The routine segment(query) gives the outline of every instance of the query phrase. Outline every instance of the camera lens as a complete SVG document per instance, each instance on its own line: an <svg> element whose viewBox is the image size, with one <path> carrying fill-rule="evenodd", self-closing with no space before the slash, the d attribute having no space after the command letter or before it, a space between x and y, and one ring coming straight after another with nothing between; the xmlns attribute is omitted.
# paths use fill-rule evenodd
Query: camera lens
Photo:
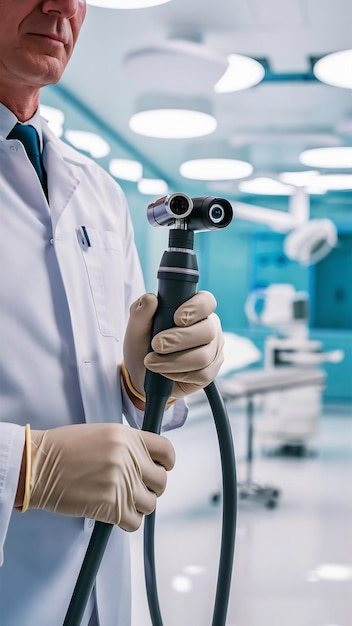
<svg viewBox="0 0 352 626"><path fill-rule="evenodd" d="M183 196L178 194L171 198L170 204L169 206L171 211L174 215L181 216L188 212L189 208L189 199L185 196Z"/></svg>
<svg viewBox="0 0 352 626"><path fill-rule="evenodd" d="M210 208L209 211L209 217L212 223L217 224L221 222L224 218L225 216L225 212L222 206L219 204L214 203Z"/></svg>

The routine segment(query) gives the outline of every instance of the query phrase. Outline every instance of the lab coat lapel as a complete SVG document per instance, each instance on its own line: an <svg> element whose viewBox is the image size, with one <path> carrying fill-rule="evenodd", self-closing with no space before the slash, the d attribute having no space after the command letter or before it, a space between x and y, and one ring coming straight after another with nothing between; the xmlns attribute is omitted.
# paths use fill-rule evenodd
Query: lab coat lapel
<svg viewBox="0 0 352 626"><path fill-rule="evenodd" d="M60 216L65 209L79 185L80 181L76 176L72 165L64 159L63 159L57 144L49 141L46 145L44 155L44 162L47 173L49 202L51 208L52 218L56 224Z"/></svg>
<svg viewBox="0 0 352 626"><path fill-rule="evenodd" d="M65 209L80 185L80 180L75 172L76 166L86 165L86 158L62 142L58 140L43 119L42 124L43 128L44 146L43 158L44 166L47 172L49 201L50 204L54 230L60 216Z"/></svg>

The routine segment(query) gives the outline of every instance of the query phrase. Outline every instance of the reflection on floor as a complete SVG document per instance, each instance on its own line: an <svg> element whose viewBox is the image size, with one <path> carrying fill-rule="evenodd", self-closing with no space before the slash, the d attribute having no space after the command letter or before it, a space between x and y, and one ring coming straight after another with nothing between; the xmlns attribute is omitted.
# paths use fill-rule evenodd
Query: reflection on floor
<svg viewBox="0 0 352 626"><path fill-rule="evenodd" d="M319 433L309 453L302 457L264 454L256 441L254 445L253 480L261 484L277 486L281 492L277 507L270 509L258 503L239 500L235 558L227 626L352 626L352 407L326 406L321 420ZM167 490L158 503L156 530L156 554L159 596L164 626L211 626L216 583L221 529L221 499L215 503L213 495L219 492L221 484L219 455L213 419L207 406L192 408L187 424L181 429L168 434L176 449L177 465L170 474ZM143 533L141 529L131 536L133 589L133 613L132 626L149 626L151 622L146 599L143 568ZM234 403L228 409L236 449L238 480L245 479L246 425L244 407Z"/></svg>

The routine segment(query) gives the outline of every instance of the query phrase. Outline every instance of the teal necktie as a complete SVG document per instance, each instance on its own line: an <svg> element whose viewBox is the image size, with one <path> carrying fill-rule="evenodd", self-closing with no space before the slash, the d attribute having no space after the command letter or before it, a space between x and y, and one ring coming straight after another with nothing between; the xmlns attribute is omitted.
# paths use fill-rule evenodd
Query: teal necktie
<svg viewBox="0 0 352 626"><path fill-rule="evenodd" d="M38 134L34 126L17 123L8 135L7 139L18 139L23 145L32 164L36 171L44 191L47 196L47 176L42 161L40 150L40 143Z"/></svg>

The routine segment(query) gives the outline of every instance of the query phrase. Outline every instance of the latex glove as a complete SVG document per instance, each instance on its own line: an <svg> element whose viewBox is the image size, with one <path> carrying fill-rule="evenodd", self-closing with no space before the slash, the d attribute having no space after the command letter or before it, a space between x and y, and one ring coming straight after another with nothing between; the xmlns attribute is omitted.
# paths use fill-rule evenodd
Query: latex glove
<svg viewBox="0 0 352 626"><path fill-rule="evenodd" d="M174 450L170 442L164 437L148 432L144 432L119 424L78 424L46 430L33 430L30 434L31 456L29 508L42 509L75 517L86 517L118 525L128 531L136 530L140 525L144 514L150 514L156 507L157 496L161 495L166 486L166 470L172 469L174 462Z"/></svg>
<svg viewBox="0 0 352 626"><path fill-rule="evenodd" d="M200 291L178 308L174 315L175 327L163 331L154 336L151 344L154 351L148 354L154 314L157 308L157 297L153 294L145 294L131 305L129 318L124 341L124 363L133 386L140 394L144 395L145 367L174 381L172 395L177 399L203 388L214 380L223 362L223 348L224 342L219 317L215 314L216 300L210 292Z"/></svg>

